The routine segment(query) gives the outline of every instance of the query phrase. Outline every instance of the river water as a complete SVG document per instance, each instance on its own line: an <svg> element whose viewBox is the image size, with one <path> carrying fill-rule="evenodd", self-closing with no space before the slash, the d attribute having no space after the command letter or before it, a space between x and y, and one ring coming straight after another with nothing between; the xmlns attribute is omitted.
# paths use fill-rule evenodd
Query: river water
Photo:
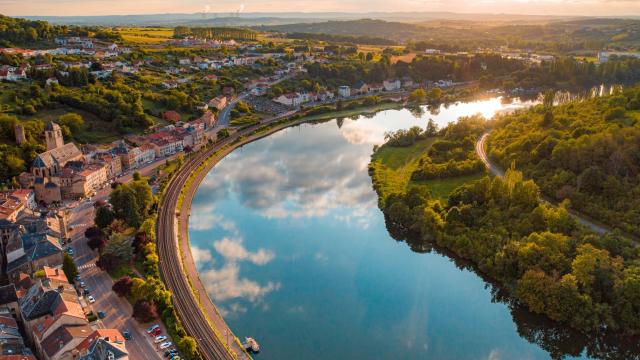
<svg viewBox="0 0 640 360"><path fill-rule="evenodd" d="M210 295L238 337L253 336L262 347L261 359L549 359L549 353L582 357L583 345L559 328L502 300L495 289L472 270L437 252L417 253L388 235L367 170L373 146L382 143L386 131L425 125L430 117L443 126L461 116L480 113L489 118L498 111L525 106L521 103L504 104L495 99L442 106L435 115L427 111L392 110L354 119L336 119L319 124L310 124L286 129L235 151L218 164L206 177L195 195L189 227L192 250L202 279Z"/></svg>

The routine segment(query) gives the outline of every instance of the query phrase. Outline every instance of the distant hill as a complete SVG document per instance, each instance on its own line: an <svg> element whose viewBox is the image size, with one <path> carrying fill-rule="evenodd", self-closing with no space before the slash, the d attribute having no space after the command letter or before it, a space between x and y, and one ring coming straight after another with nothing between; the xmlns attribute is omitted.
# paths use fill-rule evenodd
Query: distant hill
<svg viewBox="0 0 640 360"><path fill-rule="evenodd" d="M405 41L409 39L423 38L427 30L425 27L413 24L372 19L359 19L361 20L337 21L330 21L314 23L302 23L282 25L266 26L265 25L254 27L256 30L263 31L287 33L301 33L360 36L374 36L399 41Z"/></svg>
<svg viewBox="0 0 640 360"><path fill-rule="evenodd" d="M372 12L360 13L338 12L277 12L241 13L219 12L220 13L183 13L161 14L126 15L84 16L22 16L32 20L44 20L54 24L93 25L115 26L120 25L139 25L143 26L160 25L170 26L175 25L192 25L201 23L206 26L219 25L227 23L231 26L248 25L268 25L319 22L330 20L354 20L366 18L400 22L416 23L440 20L465 21L514 22L534 22L567 19L570 17L559 17L534 15L500 14L461 14L449 12Z"/></svg>

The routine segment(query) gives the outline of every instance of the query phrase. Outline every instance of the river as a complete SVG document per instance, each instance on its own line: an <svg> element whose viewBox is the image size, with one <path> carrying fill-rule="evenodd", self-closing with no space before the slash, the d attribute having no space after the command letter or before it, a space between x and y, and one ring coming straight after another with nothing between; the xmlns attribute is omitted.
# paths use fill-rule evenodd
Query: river
<svg viewBox="0 0 640 360"><path fill-rule="evenodd" d="M318 124L308 124L286 129L235 151L223 160L208 174L196 193L189 225L191 247L201 278L214 302L238 337L253 336L260 344L263 352L256 357L266 359L549 359L551 353L583 358L587 341L516 307L471 269L437 252L417 253L388 235L367 170L373 146L383 143L384 132L417 125L423 128L430 117L441 127L461 116L480 113L489 118L496 112L524 106L521 102L504 104L497 98L443 106L435 113L400 110L383 111L372 116L333 120Z"/></svg>

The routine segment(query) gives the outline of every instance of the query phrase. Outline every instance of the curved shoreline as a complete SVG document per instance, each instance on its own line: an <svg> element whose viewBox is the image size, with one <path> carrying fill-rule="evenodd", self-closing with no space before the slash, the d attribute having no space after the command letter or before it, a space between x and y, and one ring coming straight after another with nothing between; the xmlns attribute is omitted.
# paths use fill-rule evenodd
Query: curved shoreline
<svg viewBox="0 0 640 360"><path fill-rule="evenodd" d="M158 218L157 228L158 254L160 258L160 269L163 280L173 294L174 304L188 334L193 337L205 359L251 359L249 355L244 349L223 318L207 292L199 276L189 243L188 228L192 200L202 180L219 161L236 149L284 129L306 123L319 121L308 117L287 121L287 117L273 119L236 132L212 146L189 157L176 173L172 176L161 202Z"/></svg>

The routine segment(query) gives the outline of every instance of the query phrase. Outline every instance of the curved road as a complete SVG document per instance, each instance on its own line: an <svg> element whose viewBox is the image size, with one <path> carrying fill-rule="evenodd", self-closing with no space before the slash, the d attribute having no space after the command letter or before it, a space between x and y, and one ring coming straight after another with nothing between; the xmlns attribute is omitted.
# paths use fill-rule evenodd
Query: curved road
<svg viewBox="0 0 640 360"><path fill-rule="evenodd" d="M490 161L486 153L486 140L489 136L489 132L483 134L476 144L476 152L491 174L500 177L504 177L504 171ZM604 225L597 224L578 213L570 209L569 214L580 223L598 234L604 234L613 230ZM541 200L554 206L557 206L545 198L541 198Z"/></svg>

